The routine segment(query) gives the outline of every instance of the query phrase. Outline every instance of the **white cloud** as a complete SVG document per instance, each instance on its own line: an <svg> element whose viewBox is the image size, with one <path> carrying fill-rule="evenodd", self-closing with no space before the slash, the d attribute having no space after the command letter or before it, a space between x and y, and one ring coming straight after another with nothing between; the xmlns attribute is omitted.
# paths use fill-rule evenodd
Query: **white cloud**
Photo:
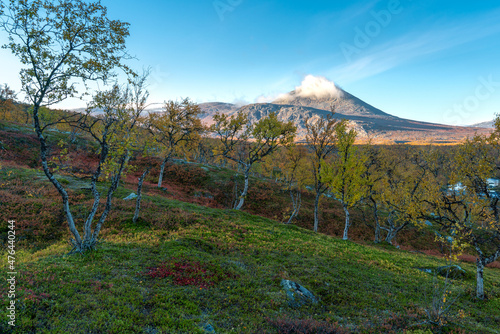
<svg viewBox="0 0 500 334"><path fill-rule="evenodd" d="M323 77L318 77L311 75L307 75L303 80L300 86L295 87L295 96L301 97L318 98L332 98L341 97L343 94L341 90L336 87L335 83ZM286 99L292 96L288 92L287 94L283 94L278 97L279 100Z"/></svg>

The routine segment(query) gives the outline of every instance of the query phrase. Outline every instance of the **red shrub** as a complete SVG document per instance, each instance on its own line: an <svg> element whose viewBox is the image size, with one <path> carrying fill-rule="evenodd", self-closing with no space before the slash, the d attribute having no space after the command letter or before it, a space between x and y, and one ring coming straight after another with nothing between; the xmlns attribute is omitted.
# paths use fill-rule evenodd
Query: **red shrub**
<svg viewBox="0 0 500 334"><path fill-rule="evenodd" d="M40 157L39 149L35 149L39 144L38 140L34 134L25 134L17 132L14 133L0 130L0 141L2 144L3 149L0 149L0 160L14 161L18 164L24 166L29 166L34 167L38 164Z"/></svg>
<svg viewBox="0 0 500 334"><path fill-rule="evenodd" d="M35 188L30 185L23 185L11 181L5 188L0 191L0 210L4 221L9 220L15 220L16 240L20 242L27 242L32 245L60 239L67 229L64 224L65 216L62 210L62 206L55 193L56 190L49 187L43 187ZM5 241L7 234L7 230L3 227L0 231L0 237Z"/></svg>
<svg viewBox="0 0 500 334"><path fill-rule="evenodd" d="M190 185L198 187L206 183L209 178L206 172L198 166L194 165L186 164L170 164L166 166L164 174L164 179L174 183L185 185Z"/></svg>
<svg viewBox="0 0 500 334"><path fill-rule="evenodd" d="M276 332L274 333L283 334L336 334L349 333L344 329L340 328L337 324L333 324L326 322L322 321L318 321L314 319L299 319L301 320L281 318L277 319L269 319L268 317L267 321L271 326L275 328Z"/></svg>
<svg viewBox="0 0 500 334"><path fill-rule="evenodd" d="M183 286L190 285L197 286L201 288L209 288L222 281L235 277L233 274L226 272L222 272L212 265L205 264L195 261L191 261L187 259L182 259L172 258L169 262L165 262L156 267L150 267L148 272L144 273L146 275L152 278L171 278L173 284Z"/></svg>

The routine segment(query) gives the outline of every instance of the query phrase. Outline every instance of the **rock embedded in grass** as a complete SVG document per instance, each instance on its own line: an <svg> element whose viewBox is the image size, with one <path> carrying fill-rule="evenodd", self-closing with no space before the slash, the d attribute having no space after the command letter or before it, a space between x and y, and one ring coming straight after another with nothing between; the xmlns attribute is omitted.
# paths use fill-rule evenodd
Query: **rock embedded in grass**
<svg viewBox="0 0 500 334"><path fill-rule="evenodd" d="M125 200L132 200L138 197L137 196L135 193L131 193L131 194L124 198L122 199Z"/></svg>
<svg viewBox="0 0 500 334"><path fill-rule="evenodd" d="M317 298L308 290L304 287L297 283L289 280L282 279L281 284L286 292L289 300L289 305L294 308L300 307L306 304L317 304L318 302Z"/></svg>

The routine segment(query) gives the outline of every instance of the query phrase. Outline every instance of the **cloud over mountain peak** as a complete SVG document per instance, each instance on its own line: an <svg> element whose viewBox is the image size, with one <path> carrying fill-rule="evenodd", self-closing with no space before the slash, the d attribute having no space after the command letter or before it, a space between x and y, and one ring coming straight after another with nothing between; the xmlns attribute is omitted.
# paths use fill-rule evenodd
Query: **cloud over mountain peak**
<svg viewBox="0 0 500 334"><path fill-rule="evenodd" d="M314 98L320 99L325 98L339 98L343 96L342 90L337 87L334 82L329 80L324 77L318 77L311 75L307 75L303 80L300 86L297 86L292 93L283 94L277 98L278 100L285 99L292 97L291 94L295 97Z"/></svg>

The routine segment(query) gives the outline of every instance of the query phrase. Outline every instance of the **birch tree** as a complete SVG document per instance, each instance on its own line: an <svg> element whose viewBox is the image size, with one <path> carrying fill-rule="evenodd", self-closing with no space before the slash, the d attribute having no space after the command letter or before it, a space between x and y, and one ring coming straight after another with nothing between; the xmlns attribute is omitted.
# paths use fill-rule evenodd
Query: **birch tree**
<svg viewBox="0 0 500 334"><path fill-rule="evenodd" d="M292 223L293 219L297 217L301 208L302 200L301 196L302 194L302 190L310 179L309 174L309 170L305 161L307 154L307 148L303 145L292 145L286 151L285 164L283 168L283 179L286 189L289 193L292 205L292 211L288 219L287 224Z"/></svg>
<svg viewBox="0 0 500 334"><path fill-rule="evenodd" d="M485 299L484 282L484 267L500 258L500 221L498 205L499 200L498 195L489 188L488 179L492 177L499 167L496 163L495 155L497 155L499 150L498 134L500 133L500 122L497 117L496 129L490 138L479 136L469 139L459 147L451 164L449 182L438 201L431 203L433 208L432 213L428 218L442 226L448 234L447 238L452 241L453 247L459 251L472 250L476 253L476 298Z"/></svg>
<svg viewBox="0 0 500 334"><path fill-rule="evenodd" d="M144 124L147 123L147 118L141 116L148 106L149 90L148 92L146 82L150 74L150 69L145 69L142 74L131 79L129 83L130 85L130 102L134 115L140 123ZM132 143L133 147L137 154L148 155L152 153L153 141L149 133L146 129L141 128L141 134L136 130L136 141ZM134 224L139 219L140 207L142 199L142 188L145 178L150 172L152 165L147 165L142 174L138 180L136 204L133 220Z"/></svg>
<svg viewBox="0 0 500 334"><path fill-rule="evenodd" d="M381 157L380 149L369 143L366 148L365 172L364 176L366 183L366 191L364 200L364 203L370 207L372 211L375 223L374 230L374 243L380 243L380 234L381 230L380 223L380 193L379 184L382 178Z"/></svg>
<svg viewBox="0 0 500 334"><path fill-rule="evenodd" d="M243 189L237 198L232 209L240 210L243 206L246 197L248 193L250 172L253 165L272 153L280 146L286 146L293 143L296 132L296 128L292 122L283 122L278 120L276 114L274 113L262 118L254 124L249 123L248 119L248 115L241 111L236 114L231 116L225 114L217 113L213 116L214 122L210 130L215 133L222 145L220 152L221 156L236 163L243 170L244 182Z"/></svg>
<svg viewBox="0 0 500 334"><path fill-rule="evenodd" d="M92 234L88 229L88 219L85 225L85 234L83 240L78 232L71 210L68 192L56 178L48 163L50 158L48 141L44 131L46 127L40 124L40 109L78 95L78 82L105 81L114 75L113 69L118 68L128 70L121 60L126 57L125 40L129 36L128 24L117 20L110 20L107 16L107 9L98 2L88 3L78 0L63 0L56 2L45 0L10 0L3 5L0 21L0 26L8 35L8 42L4 47L9 48L20 61L23 66L20 72L22 89L32 104L32 114L34 129L40 144L41 163L45 175L58 191L61 196L64 210L74 240L75 250L82 252L94 246L99 228Z"/></svg>
<svg viewBox="0 0 500 334"><path fill-rule="evenodd" d="M2 118L5 120L10 119L7 117L7 113L14 113L15 105L16 93L6 84L4 84L0 89L0 113L2 113Z"/></svg>
<svg viewBox="0 0 500 334"><path fill-rule="evenodd" d="M335 128L338 122L334 117L336 107L332 106L332 113L327 115L326 118L322 118L315 120L308 118L305 120L306 134L306 141L312 153L311 160L311 168L314 179L314 188L316 195L314 205L314 231L317 232L319 223L319 207L320 197L328 190L328 186L321 176L321 162L331 155L335 148L336 138Z"/></svg>
<svg viewBox="0 0 500 334"><path fill-rule="evenodd" d="M137 192L136 204L133 219L133 223L136 223L139 217L141 205L142 197L142 190L144 181L147 176L150 172L153 166L150 164L148 164L143 171L141 175L138 179ZM153 139L148 133L143 133L139 142L141 146L139 150L142 155L145 156L153 155L154 152Z"/></svg>
<svg viewBox="0 0 500 334"><path fill-rule="evenodd" d="M428 203L433 201L437 194L435 187L436 181L434 175L430 172L428 156L422 149L412 153L406 150L401 150L395 155L393 151L385 150L381 159L383 174L379 183L378 191L380 200L382 207L387 213L385 217L380 221L381 229L387 232L385 241L392 244L398 233L410 225L415 225L420 226L428 209Z"/></svg>
<svg viewBox="0 0 500 334"><path fill-rule="evenodd" d="M90 249L94 249L97 244L100 231L112 207L112 197L119 185L120 179L128 164L133 148L138 136L136 125L141 113L131 106L131 94L129 89L114 85L112 89L96 93L87 110L87 116L85 121L80 123L82 130L88 132L99 145L99 163L92 176L91 187L91 192L94 198L92 207L84 223L84 233L82 238L76 229L73 233L74 237L71 241L76 252L83 252ZM92 231L92 226L100 204L101 195L96 186L101 176L108 183L104 208L97 221ZM95 111L101 111L101 115L91 117Z"/></svg>
<svg viewBox="0 0 500 334"><path fill-rule="evenodd" d="M163 111L159 113L149 113L147 125L151 134L161 149L162 160L158 182L158 187L162 187L163 176L166 164L170 160L176 149L182 143L191 140L198 136L203 129L201 121L198 117L202 112L198 105L189 100L191 99L187 98L179 102L173 101L169 101L164 104Z"/></svg>
<svg viewBox="0 0 500 334"><path fill-rule="evenodd" d="M366 183L364 178L366 158L362 155L354 145L357 134L354 129L347 130L347 121L342 121L335 126L335 131L337 142L337 154L332 163L327 163L324 159L321 163L320 177L328 186L335 199L341 203L345 214L345 224L343 236L343 240L348 240L348 233L351 223L349 210L363 198L366 192Z"/></svg>

